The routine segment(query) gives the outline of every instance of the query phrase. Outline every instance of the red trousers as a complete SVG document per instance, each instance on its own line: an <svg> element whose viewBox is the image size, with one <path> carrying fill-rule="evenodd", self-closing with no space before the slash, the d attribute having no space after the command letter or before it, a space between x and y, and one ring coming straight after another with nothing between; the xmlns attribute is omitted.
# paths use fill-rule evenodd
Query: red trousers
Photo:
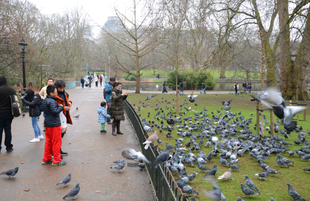
<svg viewBox="0 0 310 201"><path fill-rule="evenodd" d="M42 161L45 162L47 162L51 160L52 158L52 156L54 156L53 163L59 163L61 160L61 155L60 151L62 142L61 133L61 127L59 126L57 127L45 127L45 143L44 156Z"/></svg>

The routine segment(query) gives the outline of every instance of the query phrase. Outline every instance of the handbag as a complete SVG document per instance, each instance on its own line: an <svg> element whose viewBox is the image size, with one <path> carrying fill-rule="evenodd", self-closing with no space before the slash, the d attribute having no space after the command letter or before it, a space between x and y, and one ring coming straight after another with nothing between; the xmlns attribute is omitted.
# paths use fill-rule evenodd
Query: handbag
<svg viewBox="0 0 310 201"><path fill-rule="evenodd" d="M10 96L11 102L11 104L12 114L15 118L16 117L20 116L21 112L21 110L17 95L12 95Z"/></svg>
<svg viewBox="0 0 310 201"><path fill-rule="evenodd" d="M62 133L66 130L67 126L67 121L66 116L62 113L64 112L60 112L59 115L61 123L61 129Z"/></svg>

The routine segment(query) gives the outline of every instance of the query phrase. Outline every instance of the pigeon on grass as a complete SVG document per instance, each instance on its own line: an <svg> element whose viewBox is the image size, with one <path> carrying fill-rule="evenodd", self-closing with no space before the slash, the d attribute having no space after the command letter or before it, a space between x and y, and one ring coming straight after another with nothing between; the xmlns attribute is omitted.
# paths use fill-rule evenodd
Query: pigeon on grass
<svg viewBox="0 0 310 201"><path fill-rule="evenodd" d="M306 200L302 198L292 187L290 183L287 183L288 187L288 194L294 199L292 200L304 201Z"/></svg>
<svg viewBox="0 0 310 201"><path fill-rule="evenodd" d="M70 199L75 199L75 198L78 194L80 190L80 187L78 182L77 184L68 194L63 197L63 200Z"/></svg>
<svg viewBox="0 0 310 201"><path fill-rule="evenodd" d="M267 172L258 173L253 176L257 176L261 179L260 180L262 179L266 180L266 179L269 175L269 171L265 171Z"/></svg>
<svg viewBox="0 0 310 201"><path fill-rule="evenodd" d="M112 169L117 169L119 171L120 170L125 171L123 169L125 165L125 161L123 160L120 160L112 162L117 164L114 166L109 167Z"/></svg>
<svg viewBox="0 0 310 201"><path fill-rule="evenodd" d="M245 182L248 187L253 190L259 193L260 195L260 192L259 191L255 185L252 181L252 180L249 179L248 175L245 175Z"/></svg>
<svg viewBox="0 0 310 201"><path fill-rule="evenodd" d="M216 176L215 175L217 171L217 164L215 164L213 168L205 175L203 176L206 177L210 175Z"/></svg>
<svg viewBox="0 0 310 201"><path fill-rule="evenodd" d="M255 194L259 195L260 193L253 190L248 187L245 186L245 184L241 183L241 189L242 191L245 195L245 197L252 195L257 195Z"/></svg>
<svg viewBox="0 0 310 201"><path fill-rule="evenodd" d="M71 180L71 173L70 173L58 183L55 185L57 186L62 184L66 186L68 186L68 184Z"/></svg>
<svg viewBox="0 0 310 201"><path fill-rule="evenodd" d="M19 169L19 167L15 167L14 169L11 169L7 171L2 172L0 175L6 175L10 178L14 178L14 177L17 173Z"/></svg>
<svg viewBox="0 0 310 201"><path fill-rule="evenodd" d="M133 160L142 160L147 163L149 164L151 163L140 151L136 151L133 149L126 149L122 152L122 156L123 156L128 159Z"/></svg>
<svg viewBox="0 0 310 201"><path fill-rule="evenodd" d="M218 177L219 180L224 179L227 181L228 179L229 181L232 174L231 173L231 168L229 168L228 171L227 171L222 175Z"/></svg>

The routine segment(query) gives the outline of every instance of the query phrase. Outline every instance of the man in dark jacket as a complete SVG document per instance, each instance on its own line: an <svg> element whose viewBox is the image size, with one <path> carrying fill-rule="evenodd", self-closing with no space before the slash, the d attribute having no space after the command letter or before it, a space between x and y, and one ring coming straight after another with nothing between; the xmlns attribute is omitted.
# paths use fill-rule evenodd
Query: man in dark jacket
<svg viewBox="0 0 310 201"><path fill-rule="evenodd" d="M81 81L82 88L84 88L84 85L85 81L83 77L82 76L80 83Z"/></svg>
<svg viewBox="0 0 310 201"><path fill-rule="evenodd" d="M66 165L66 162L61 160L61 157L60 150L62 142L61 133L61 124L60 120L59 113L63 111L64 108L61 104L57 105L57 90L55 86L51 85L47 87L47 96L44 100L42 106L43 110L45 114L45 118L44 122L46 139L45 142L44 157L42 161L43 166L44 165L48 164L52 164L53 166ZM52 156L54 156L53 160Z"/></svg>
<svg viewBox="0 0 310 201"><path fill-rule="evenodd" d="M16 94L15 90L11 87L7 85L6 77L1 75L0 78L0 135L1 133L0 140L0 152L1 150L2 138L3 128L5 132L5 140L4 145L6 146L6 150L9 152L13 151L13 146L11 143L12 140L11 125L13 119L11 105L11 100L10 96Z"/></svg>

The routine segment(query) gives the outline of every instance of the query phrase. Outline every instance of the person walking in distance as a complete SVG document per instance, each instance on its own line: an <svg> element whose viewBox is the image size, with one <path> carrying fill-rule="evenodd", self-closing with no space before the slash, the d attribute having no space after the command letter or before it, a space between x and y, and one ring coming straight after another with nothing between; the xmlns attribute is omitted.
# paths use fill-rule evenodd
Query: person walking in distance
<svg viewBox="0 0 310 201"><path fill-rule="evenodd" d="M63 113L65 116L67 120L67 124L71 124L72 126L72 120L70 114L70 109L72 105L72 101L70 100L69 99L69 95L66 91L65 93L65 82L62 80L58 80L55 82L55 86L57 90L57 103L63 105ZM68 153L61 150L61 155L68 155ZM63 132L62 133L62 138L66 133L67 129Z"/></svg>
<svg viewBox="0 0 310 201"><path fill-rule="evenodd" d="M103 75L102 74L99 76L100 86L102 86L103 79Z"/></svg>
<svg viewBox="0 0 310 201"><path fill-rule="evenodd" d="M242 85L243 89L243 93L245 94L247 89L247 85L246 80L245 80Z"/></svg>
<svg viewBox="0 0 310 201"><path fill-rule="evenodd" d="M248 87L249 93L251 93L252 85L250 81L248 83Z"/></svg>
<svg viewBox="0 0 310 201"><path fill-rule="evenodd" d="M98 73L97 76L94 72L94 79L96 87L98 87L99 75Z"/></svg>
<svg viewBox="0 0 310 201"><path fill-rule="evenodd" d="M205 95L206 93L206 88L205 90L206 86L205 88L205 82L203 80L202 85L202 86L200 94L204 93Z"/></svg>
<svg viewBox="0 0 310 201"><path fill-rule="evenodd" d="M110 109L111 115L112 120L113 118L112 127L112 135L115 136L118 134L123 134L120 130L120 121L124 121L125 120L124 113L123 100L127 100L126 99L128 95L128 92L122 92L122 85L120 82L116 82L115 81L114 86L112 89L111 106L111 111ZM117 129L117 133L115 133L115 128Z"/></svg>
<svg viewBox="0 0 310 201"><path fill-rule="evenodd" d="M234 85L235 93L237 95L239 87L237 80Z"/></svg>
<svg viewBox="0 0 310 201"><path fill-rule="evenodd" d="M103 90L103 94L105 101L106 99L107 105L107 114L110 114L110 109L111 105L110 98L112 95L112 91L113 85L115 82L115 77L110 77L109 81L105 86ZM110 124L111 124L111 118L107 118L107 123Z"/></svg>
<svg viewBox="0 0 310 201"><path fill-rule="evenodd" d="M82 88L83 90L84 86L85 81L83 77L82 77L80 81Z"/></svg>
<svg viewBox="0 0 310 201"><path fill-rule="evenodd" d="M184 85L183 81L182 81L179 86L180 86L180 95L182 93L184 96L183 88L184 90Z"/></svg>
<svg viewBox="0 0 310 201"><path fill-rule="evenodd" d="M102 106L100 107L99 107L97 111L98 115L98 123L102 124L101 125L101 129L100 132L102 133L106 133L105 126L106 121L107 123L107 118L108 118L112 117L110 115L106 113L106 109L107 103L104 101L102 101L100 105Z"/></svg>
<svg viewBox="0 0 310 201"><path fill-rule="evenodd" d="M90 89L91 87L92 78L90 74L88 77L89 82L88 86L89 86Z"/></svg>
<svg viewBox="0 0 310 201"><path fill-rule="evenodd" d="M32 123L32 128L33 126L35 137L29 142L40 142L41 139L44 139L43 134L42 136L40 128L38 125L38 121L39 117L41 114L40 108L41 98L39 94L35 94L33 90L32 89L28 89L24 92L27 94L23 97L21 97L21 98L23 102L24 103L29 106L29 116L31 117Z"/></svg>
<svg viewBox="0 0 310 201"><path fill-rule="evenodd" d="M61 124L59 114L61 112L64 110L63 105L59 104L57 104L57 90L55 86L51 85L47 87L46 92L47 90L47 95L42 104L43 111L45 112L45 117L44 124L46 129L45 132L46 139L45 140L44 156L42 160L42 165L52 164L53 166L66 165L66 162L61 160L61 156L60 151L62 142L61 135Z"/></svg>
<svg viewBox="0 0 310 201"><path fill-rule="evenodd" d="M12 139L11 126L13 118L11 104L11 97L12 95L16 95L16 91L12 87L8 86L5 76L1 75L0 76L0 136L0 150L1 152L2 138L2 134L4 129L5 135L5 139L4 144L6 147L7 152L11 152L15 149L13 149Z"/></svg>
<svg viewBox="0 0 310 201"><path fill-rule="evenodd" d="M167 93L168 93L166 83L166 81L164 81L163 85L163 89L162 93L166 92Z"/></svg>

